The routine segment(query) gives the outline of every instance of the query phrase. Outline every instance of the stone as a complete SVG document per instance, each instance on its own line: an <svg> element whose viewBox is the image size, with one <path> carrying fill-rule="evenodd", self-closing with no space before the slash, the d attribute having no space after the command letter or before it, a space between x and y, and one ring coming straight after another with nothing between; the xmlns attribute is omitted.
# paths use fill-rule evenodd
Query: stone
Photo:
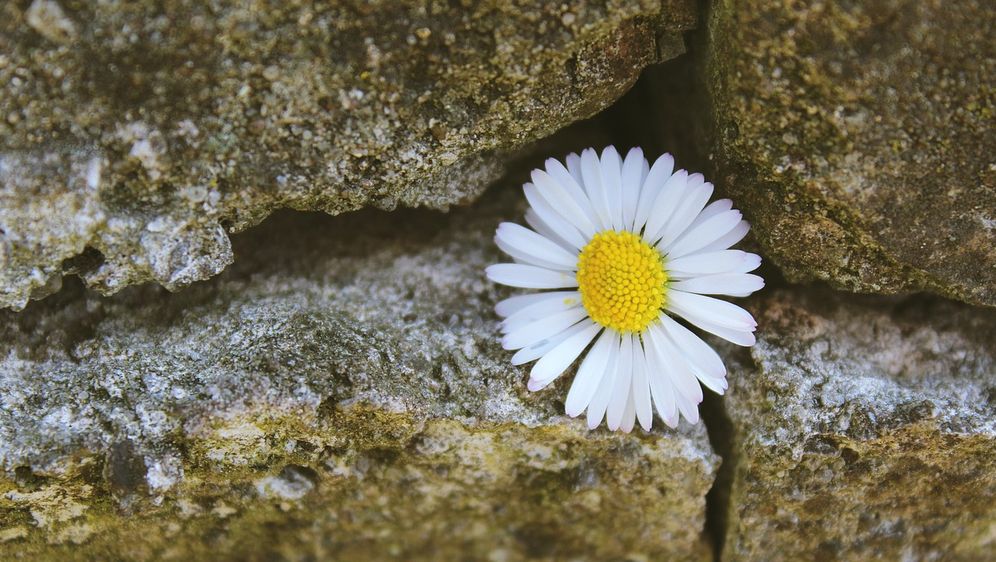
<svg viewBox="0 0 996 562"><path fill-rule="evenodd" d="M318 477L317 473L313 469L296 465L288 465L281 470L279 474L272 476L268 476L257 481L256 486L258 495L281 498L287 500L299 500L304 497L315 488L315 483Z"/></svg>
<svg viewBox="0 0 996 562"><path fill-rule="evenodd" d="M61 558L214 560L327 558L432 560L709 559L712 546L704 535L705 499L719 464L702 425L624 434L587 430L583 421L563 416L570 374L539 394L526 391L527 367L513 367L499 344L495 300L512 293L485 280L484 266L501 259L491 239L499 221L519 218L525 207L520 191L503 185L469 208L444 213L422 210L362 211L341 216L282 212L234 239L235 265L215 278L175 294L155 286L130 287L108 298L73 284L19 312L0 315L0 463L9 476L0 477L0 557Z"/></svg>
<svg viewBox="0 0 996 562"><path fill-rule="evenodd" d="M256 5L239 2L92 2L37 0L0 6L0 172L0 307L23 308L28 300L57 292L64 274L76 274L104 295L151 280L173 291L220 273L233 259L229 234L252 227L276 209L318 210L334 214L366 207L422 206L439 209L470 202L502 175L510 158L534 141L606 107L632 85L643 67L683 52L681 32L695 24L694 1L539 2L470 4L444 1Z"/></svg>
<svg viewBox="0 0 996 562"><path fill-rule="evenodd" d="M755 369L749 359L740 363L725 402L734 435L728 458L733 467L723 560L779 560L990 560L996 556L996 319L990 311L934 298L895 298L847 297L824 290L791 289L772 292L754 303L760 314L757 346L751 349Z"/></svg>
<svg viewBox="0 0 996 562"><path fill-rule="evenodd" d="M992 134L996 100L991 94L991 77L996 71L996 6L985 0L943 1L890 0L863 2L724 0L713 3L708 25L709 42L703 72L712 97L717 181L744 211L766 256L776 263L791 281L820 280L849 291L889 294L928 291L975 304L996 306L996 135Z"/></svg>

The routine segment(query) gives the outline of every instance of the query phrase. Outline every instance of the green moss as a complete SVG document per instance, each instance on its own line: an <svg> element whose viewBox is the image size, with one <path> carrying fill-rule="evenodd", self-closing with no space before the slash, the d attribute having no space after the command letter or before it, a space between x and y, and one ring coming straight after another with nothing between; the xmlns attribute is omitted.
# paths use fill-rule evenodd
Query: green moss
<svg viewBox="0 0 996 562"><path fill-rule="evenodd" d="M776 449L750 442L743 451L731 504L734 522L730 529L729 554L732 559L753 559L776 544L782 557L797 559L884 556L898 556L901 552L922 553L942 553L950 560L977 560L990 550L991 529L996 517L993 506L996 483L996 440L984 435L948 435L931 422L910 425L867 441L830 435L830 451L806 453L796 459Z"/></svg>
<svg viewBox="0 0 996 562"><path fill-rule="evenodd" d="M729 457L736 465L731 486L724 557L733 560L767 559L773 551L785 559L988 559L993 547L991 530L996 521L996 440L993 429L991 397L996 319L986 311L937 298L881 299L854 297L844 299L830 291L781 290L755 302L762 328L751 352L756 367L733 377L725 402L735 433Z"/></svg>
<svg viewBox="0 0 996 562"><path fill-rule="evenodd" d="M63 274L62 262L91 249L104 257L98 266L76 272L105 295L150 279L174 291L218 273L232 261L227 234L250 228L279 207L338 214L364 207L423 206L442 210L474 200L503 173L507 159L530 143L608 106L631 86L643 67L681 53L680 32L693 26L691 4L648 1L483 3L421 2L238 3L162 2L145 0L126 4L61 1L65 18L82 31L66 41L52 41L26 13L25 2L6 3L0 10L0 30L8 47L0 58L0 82L11 86L0 100L0 194L8 243L0 258L0 306L22 308L31 294Z"/></svg>
<svg viewBox="0 0 996 562"><path fill-rule="evenodd" d="M964 37L977 33L976 20L966 14L978 11L982 19L991 16L978 4L957 13L899 0L874 6L807 3L797 1L740 3L718 0L710 12L708 51L704 63L715 119L715 140L719 182L742 206L766 255L777 263L792 282L819 279L839 288L861 292L894 293L927 290L965 301L993 304L992 240L982 226L967 216L991 205L994 186L985 155L992 140L982 119L962 119L958 106L977 97L973 84L979 77L974 65L964 69L964 78L955 89L935 75L967 64L962 49L979 47ZM904 48L911 35L921 50ZM924 60L920 52L937 52L937 57ZM958 195L951 194L950 181L958 182ZM928 22L929 31L919 31L920 22Z"/></svg>
<svg viewBox="0 0 996 562"><path fill-rule="evenodd" d="M407 414L391 413L362 404L320 416L249 414L217 424L185 443L184 482L157 497L131 497L116 502L103 484L91 482L75 471L50 479L25 499L14 481L0 480L0 557L28 556L37 560L95 559L262 560L333 556L344 559L415 559L484 558L497 551L511 558L561 559L574 556L617 558L639 554L651 558L703 560L709 551L699 535L704 493L712 477L712 464L682 456L679 445L654 437L634 439L605 434L590 434L575 426L526 427L510 423L469 427L450 420L417 421ZM42 509L46 523L39 525L25 515Z"/></svg>

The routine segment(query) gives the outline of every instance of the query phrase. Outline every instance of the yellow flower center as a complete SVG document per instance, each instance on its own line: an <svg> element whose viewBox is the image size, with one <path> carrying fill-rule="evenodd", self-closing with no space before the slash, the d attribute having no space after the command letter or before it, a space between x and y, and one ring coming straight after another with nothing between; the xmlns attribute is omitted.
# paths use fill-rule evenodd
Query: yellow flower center
<svg viewBox="0 0 996 562"><path fill-rule="evenodd" d="M595 235L581 251L578 261L577 279L583 305L591 318L597 323L620 332L641 332L658 317L665 302L667 276L661 254L638 235L624 231L604 231Z"/></svg>

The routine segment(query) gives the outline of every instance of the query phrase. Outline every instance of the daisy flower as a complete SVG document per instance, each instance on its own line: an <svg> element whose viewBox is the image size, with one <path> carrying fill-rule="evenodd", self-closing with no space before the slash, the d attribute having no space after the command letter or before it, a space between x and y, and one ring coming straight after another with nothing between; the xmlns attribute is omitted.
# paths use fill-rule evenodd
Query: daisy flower
<svg viewBox="0 0 996 562"><path fill-rule="evenodd" d="M651 429L654 406L664 423L675 428L680 416L697 424L702 385L722 395L727 386L725 365L715 350L677 319L741 346L753 346L756 321L740 306L706 295L747 296L765 285L759 276L748 273L760 266L760 256L727 248L744 238L750 226L727 198L707 204L714 187L699 174L674 169L674 158L666 153L650 166L639 148L631 149L624 160L611 145L599 156L593 148L566 157L566 165L555 159L547 159L544 170L534 170L523 188L530 207L524 217L532 229L508 222L499 225L494 242L515 261L489 266L485 272L492 281L517 288L552 290L514 296L497 303L496 312L501 317L502 347L516 351L511 360L516 365L536 361L530 372L528 390L539 391L555 380L584 354L566 399L566 413L573 418L587 410L588 428L595 429L605 417L609 429L631 431L637 420L646 431Z"/></svg>

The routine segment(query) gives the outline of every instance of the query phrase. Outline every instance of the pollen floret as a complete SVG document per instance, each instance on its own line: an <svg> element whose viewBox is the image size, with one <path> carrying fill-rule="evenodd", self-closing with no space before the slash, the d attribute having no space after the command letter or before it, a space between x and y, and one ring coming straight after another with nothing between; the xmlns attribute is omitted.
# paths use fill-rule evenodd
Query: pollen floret
<svg viewBox="0 0 996 562"><path fill-rule="evenodd" d="M623 231L604 231L595 235L581 251L578 261L577 281L583 305L593 321L619 332L641 332L653 321L657 319L664 304L667 276L664 268L661 254L635 234Z"/></svg>

